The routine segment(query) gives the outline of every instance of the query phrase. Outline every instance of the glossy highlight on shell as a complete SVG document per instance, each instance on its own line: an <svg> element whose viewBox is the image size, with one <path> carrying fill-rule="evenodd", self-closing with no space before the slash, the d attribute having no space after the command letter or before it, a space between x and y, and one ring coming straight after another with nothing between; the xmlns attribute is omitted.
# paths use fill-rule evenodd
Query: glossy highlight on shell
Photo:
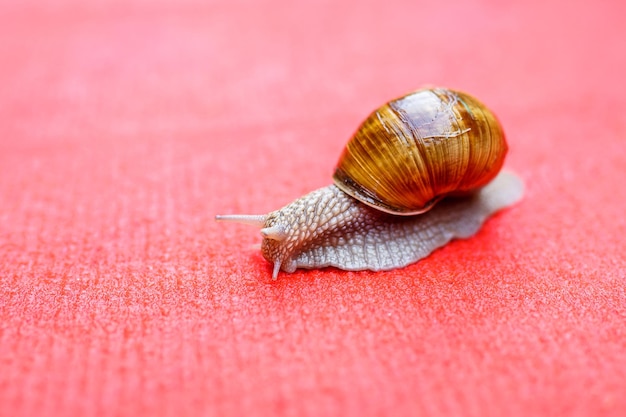
<svg viewBox="0 0 626 417"><path fill-rule="evenodd" d="M490 182L501 169L508 148L502 128L494 114L475 98L465 93L441 88L419 90L389 102L374 111L361 125L346 146L339 160L333 177L336 185L343 191L365 204L392 214L409 215L425 212L444 196L468 193L474 191Z"/></svg>

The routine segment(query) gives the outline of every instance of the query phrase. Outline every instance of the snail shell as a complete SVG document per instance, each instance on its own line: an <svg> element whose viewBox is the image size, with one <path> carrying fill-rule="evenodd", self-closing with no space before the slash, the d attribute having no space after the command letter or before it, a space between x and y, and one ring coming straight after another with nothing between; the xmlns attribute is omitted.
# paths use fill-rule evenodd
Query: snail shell
<svg viewBox="0 0 626 417"><path fill-rule="evenodd" d="M502 167L507 150L504 133L494 114L476 99L467 94L446 89L439 88L420 90L389 102L373 112L362 124L346 146L339 160L334 176L335 183L341 190L364 203L389 213L403 215L417 214L426 211L445 195L471 192L491 181Z"/></svg>
<svg viewBox="0 0 626 417"><path fill-rule="evenodd" d="M487 218L497 211L518 201L523 193L523 185L516 175L506 172L499 173L508 150L502 129L493 113L476 99L464 93L438 88L420 90L385 104L370 115L350 140L341 156L334 175L335 184L309 193L281 209L265 215L220 215L217 220L252 224L261 227L263 256L274 265L272 278L276 279L279 271L293 272L298 268L317 268L332 266L347 270L385 270L402 267L421 259L454 238L466 238L475 234ZM435 204L445 196L451 197Z"/></svg>

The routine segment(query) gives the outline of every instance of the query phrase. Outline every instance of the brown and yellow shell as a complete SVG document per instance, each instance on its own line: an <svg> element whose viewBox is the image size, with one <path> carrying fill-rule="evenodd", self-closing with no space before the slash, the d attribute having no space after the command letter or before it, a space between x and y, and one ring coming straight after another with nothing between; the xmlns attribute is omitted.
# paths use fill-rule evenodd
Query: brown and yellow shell
<svg viewBox="0 0 626 417"><path fill-rule="evenodd" d="M364 121L348 143L340 158L333 178L337 186L346 193L366 204L386 212L402 215L417 214L428 210L440 199L447 195L471 192L485 185L493 179L501 169L508 148L502 128L494 114L475 98L465 93L441 88L419 90L389 102L376 110Z"/></svg>

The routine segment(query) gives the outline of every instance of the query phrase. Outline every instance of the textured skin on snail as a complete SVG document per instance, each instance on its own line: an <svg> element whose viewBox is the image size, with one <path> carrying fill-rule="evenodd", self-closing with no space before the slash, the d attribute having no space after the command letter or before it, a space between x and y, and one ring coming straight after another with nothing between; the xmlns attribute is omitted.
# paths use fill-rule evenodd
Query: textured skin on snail
<svg viewBox="0 0 626 417"><path fill-rule="evenodd" d="M334 176L335 184L343 191L357 199L380 210L399 215L411 215L426 211L442 196L473 191L491 181L501 169L508 149L502 128L495 116L487 107L470 95L452 90L438 88L420 90L389 102L374 111L362 124L347 144L339 160Z"/></svg>
<svg viewBox="0 0 626 417"><path fill-rule="evenodd" d="M282 228L285 234L283 239L264 238L262 244L263 257L275 265L274 278L279 268L287 272L292 272L299 268L318 268L332 266L347 270L387 270L406 266L428 256L431 252L456 238L467 238L474 235L487 218L499 210L516 202L522 197L523 187L518 177L509 172L502 172L489 184L471 196L445 199L431 210L419 216L394 216L371 208L346 195L333 185L312 192L277 211L268 214L265 224L265 228Z"/></svg>

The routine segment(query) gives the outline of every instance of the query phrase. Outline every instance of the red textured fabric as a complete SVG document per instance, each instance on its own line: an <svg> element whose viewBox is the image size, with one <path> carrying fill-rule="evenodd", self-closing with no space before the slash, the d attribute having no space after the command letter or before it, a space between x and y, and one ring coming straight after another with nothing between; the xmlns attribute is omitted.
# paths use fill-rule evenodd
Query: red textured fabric
<svg viewBox="0 0 626 417"><path fill-rule="evenodd" d="M529 416L626 416L626 218L626 198L625 3L616 1L438 2L390 1L297 2L283 1L48 0L0 3L0 416ZM470 91L493 108L506 128L511 149L506 165L523 176L527 189L523 202L493 218L475 238L451 244L420 263L392 272L299 271L271 282L271 269L253 246L261 241L254 228L214 223L216 213L264 213L327 183L345 140L369 112L383 102L427 83Z"/></svg>

